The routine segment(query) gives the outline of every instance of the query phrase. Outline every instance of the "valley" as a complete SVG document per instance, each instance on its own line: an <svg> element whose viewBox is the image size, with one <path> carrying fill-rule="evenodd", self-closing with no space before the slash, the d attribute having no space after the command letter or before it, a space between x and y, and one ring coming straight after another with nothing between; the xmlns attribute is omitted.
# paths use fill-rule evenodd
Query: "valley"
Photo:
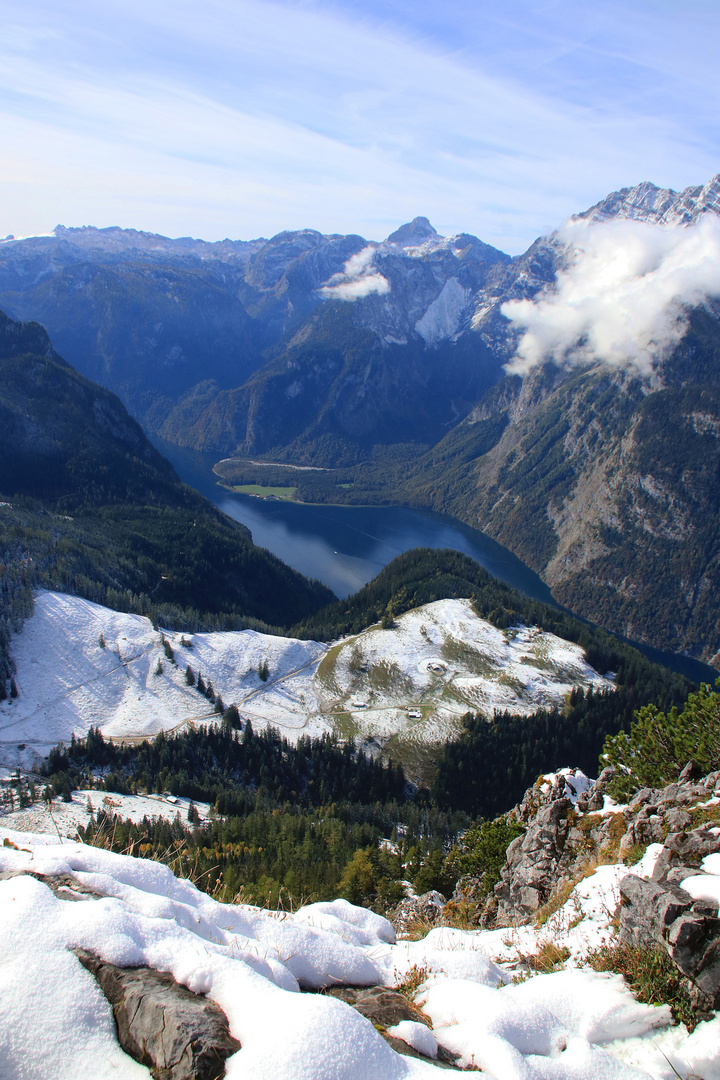
<svg viewBox="0 0 720 1080"><path fill-rule="evenodd" d="M645 182L616 192L572 217L513 258L466 233L443 237L421 216L379 241L302 229L252 241L182 241L126 229L58 228L48 236L0 242L0 305L16 318L42 320L55 346L83 372L116 391L151 436L211 455L231 486L290 490L307 504L396 505L441 512L497 540L540 576L558 602L610 630L658 649L718 664L720 625L713 599L718 587L718 363L720 332L716 262L720 178L677 192ZM598 289L595 276L613 266L608 289ZM642 319L625 300L636 295Z"/></svg>

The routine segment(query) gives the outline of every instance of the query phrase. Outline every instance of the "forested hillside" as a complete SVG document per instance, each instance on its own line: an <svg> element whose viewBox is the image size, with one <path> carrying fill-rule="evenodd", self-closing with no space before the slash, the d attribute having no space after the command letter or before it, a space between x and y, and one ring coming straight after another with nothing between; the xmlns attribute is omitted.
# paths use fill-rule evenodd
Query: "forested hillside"
<svg viewBox="0 0 720 1080"><path fill-rule="evenodd" d="M284 625L326 604L333 594L317 582L312 583L251 542L248 531L178 479L169 463L160 456L115 396L79 375L54 352L44 331L35 324L17 324L2 314L0 324L0 548L2 552L0 692L7 693L11 672L7 655L8 634L31 610L31 588L43 586L75 593L120 610L135 611L190 628L203 626Z"/></svg>

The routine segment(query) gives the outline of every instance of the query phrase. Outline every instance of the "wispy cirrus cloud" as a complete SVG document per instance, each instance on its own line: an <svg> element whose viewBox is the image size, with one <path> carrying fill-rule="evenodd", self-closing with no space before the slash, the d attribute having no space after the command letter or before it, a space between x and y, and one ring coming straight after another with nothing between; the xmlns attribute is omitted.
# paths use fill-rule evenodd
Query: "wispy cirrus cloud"
<svg viewBox="0 0 720 1080"><path fill-rule="evenodd" d="M503 304L502 313L522 331L516 354L505 370L523 375L548 358L568 366L599 360L613 367L632 367L644 375L650 374L656 361L679 341L687 325L686 310L720 294L720 219L708 213L694 226L666 228L640 221L616 220L606 222L570 221L558 231L558 239L572 249L568 267L559 273L555 289L533 300L513 301Z"/></svg>
<svg viewBox="0 0 720 1080"><path fill-rule="evenodd" d="M304 226L380 238L417 214L427 215L442 234L468 230L511 252L522 251L536 235L615 188L647 179L675 188L708 179L718 168L716 117L720 106L712 44L720 30L720 12L701 0L688 0L682 12L653 0L613 0L589 8L562 0L543 6L520 0L502 15L489 0L450 6L392 0L301 2L270 0L171 0L28 1L22 5L0 0L4 24L0 42L0 119L6 187L0 209L0 231L44 231L56 223L125 223L169 233L251 237Z"/></svg>

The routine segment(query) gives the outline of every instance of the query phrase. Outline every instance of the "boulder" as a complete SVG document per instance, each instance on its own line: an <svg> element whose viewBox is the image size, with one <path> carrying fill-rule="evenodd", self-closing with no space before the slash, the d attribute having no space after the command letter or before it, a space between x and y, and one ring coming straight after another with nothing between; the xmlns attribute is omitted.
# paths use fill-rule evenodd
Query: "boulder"
<svg viewBox="0 0 720 1080"><path fill-rule="evenodd" d="M372 1022L395 1051L405 1056L425 1057L402 1040L388 1034L386 1029L395 1026L404 1020L422 1023L430 1028L431 1024L425 1014L398 991L379 986L367 988L337 987L323 992L346 1002ZM438 1056L432 1063L441 1068L455 1068L456 1056L442 1046L438 1046Z"/></svg>
<svg viewBox="0 0 720 1080"><path fill-rule="evenodd" d="M440 924L447 902L445 896L436 890L431 890L419 896L404 898L398 906L393 917L393 922L398 931L402 932L414 922L419 921L435 925Z"/></svg>
<svg viewBox="0 0 720 1080"><path fill-rule="evenodd" d="M113 1007L120 1043L124 1051L140 1063L150 1067L156 1080L217 1080L225 1074L225 1060L240 1048L240 1043L230 1035L227 1018L220 1008L203 995L196 994L176 982L172 975L144 967L134 968L121 968L103 961L92 953L77 948L75 954L83 965L95 976L101 989Z"/></svg>
<svg viewBox="0 0 720 1080"><path fill-rule="evenodd" d="M621 943L641 948L653 948L664 944L667 932L676 919L691 910L693 902L691 897L676 886L647 881L629 873L620 883L621 907L619 934Z"/></svg>

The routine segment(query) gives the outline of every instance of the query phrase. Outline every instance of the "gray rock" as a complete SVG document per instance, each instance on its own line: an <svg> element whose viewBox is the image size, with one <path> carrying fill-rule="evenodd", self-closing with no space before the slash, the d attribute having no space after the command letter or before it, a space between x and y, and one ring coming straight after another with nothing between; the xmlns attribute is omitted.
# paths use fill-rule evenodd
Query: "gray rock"
<svg viewBox="0 0 720 1080"><path fill-rule="evenodd" d="M679 832L688 828L692 823L692 817L687 811L679 808L672 808L664 815L664 826L672 832Z"/></svg>
<svg viewBox="0 0 720 1080"><path fill-rule="evenodd" d="M683 866L699 868L704 857L720 849L720 837L711 831L712 826L702 826L689 832L672 833L667 836L662 850L655 864L652 876L654 881L661 881L665 879L670 869L674 866Z"/></svg>
<svg viewBox="0 0 720 1080"><path fill-rule="evenodd" d="M7 871L0 873L0 880L7 880L21 876L30 876L48 886L59 899L70 901L91 900L103 898L103 894L84 885L73 876L69 874L61 874L52 876L22 869L24 870Z"/></svg>
<svg viewBox="0 0 720 1080"><path fill-rule="evenodd" d="M626 876L621 882L620 941L643 948L662 947L687 982L693 1004L698 1012L716 1009L720 1004L720 921L717 903L701 899L695 901L682 887L682 880L698 874L702 859L711 852L720 850L720 838L708 825L688 832L678 832L668 836L656 863L651 881L645 881L633 875ZM677 796L682 797L683 787L678 787Z"/></svg>
<svg viewBox="0 0 720 1080"><path fill-rule="evenodd" d="M369 988L337 987L323 992L347 1003L373 1023L393 1049L401 1055L427 1059L401 1040L388 1035L386 1029L406 1020L422 1023L430 1027L428 1017L402 994L397 991L378 986ZM432 1062L442 1068L455 1067L456 1056L438 1045L438 1058Z"/></svg>
<svg viewBox="0 0 720 1080"><path fill-rule="evenodd" d="M436 890L431 890L417 897L407 897L400 902L393 916L393 921L397 930L402 931L416 921L420 921L439 925L442 920L443 913L447 903L446 898Z"/></svg>
<svg viewBox="0 0 720 1080"><path fill-rule="evenodd" d="M694 759L690 759L682 770L679 776L678 781L680 784L698 779L703 776L703 772L702 768Z"/></svg>
<svg viewBox="0 0 720 1080"><path fill-rule="evenodd" d="M676 966L692 983L699 991L704 999L711 1002L714 1008L720 1007L720 919L699 911L690 911L678 917L668 929L666 946L671 959Z"/></svg>
<svg viewBox="0 0 720 1080"><path fill-rule="evenodd" d="M628 874L620 883L621 909L619 934L621 943L643 948L652 948L664 943L666 932L673 922L692 907L692 898L676 886L663 885Z"/></svg>
<svg viewBox="0 0 720 1080"><path fill-rule="evenodd" d="M697 874L697 868L684 866L673 866L668 872L663 880L668 884L682 886L682 881L689 877Z"/></svg>
<svg viewBox="0 0 720 1080"><path fill-rule="evenodd" d="M95 976L101 989L113 1007L120 1043L125 1052L142 1064L150 1067L156 1080L217 1080L225 1074L225 1060L240 1048L240 1043L230 1035L228 1021L221 1009L204 996L195 994L175 981L170 974L146 968L119 968L84 950L76 949L75 954L83 965Z"/></svg>
<svg viewBox="0 0 720 1080"><path fill-rule="evenodd" d="M526 832L511 843L506 851L506 862L501 872L501 879L494 890L497 907L496 923L500 926L529 920L548 899L556 883L559 869L570 829L568 814L573 808L570 800L563 797L541 807L531 821Z"/></svg>

